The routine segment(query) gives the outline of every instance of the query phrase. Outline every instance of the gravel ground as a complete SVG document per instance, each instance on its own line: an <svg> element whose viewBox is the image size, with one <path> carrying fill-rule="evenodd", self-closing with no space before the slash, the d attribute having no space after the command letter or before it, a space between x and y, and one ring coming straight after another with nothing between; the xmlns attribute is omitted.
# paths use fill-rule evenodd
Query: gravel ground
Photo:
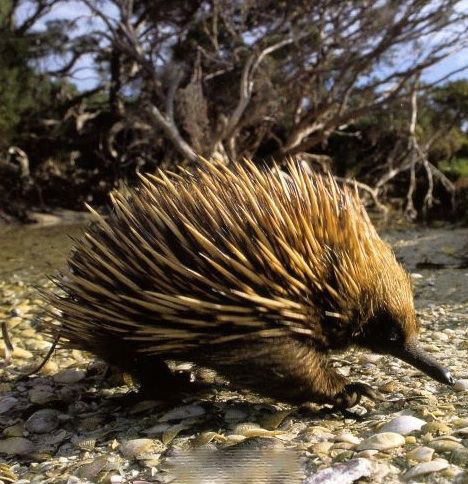
<svg viewBox="0 0 468 484"><path fill-rule="evenodd" d="M51 346L39 333L42 316L38 298L31 283L48 286L44 274L62 263L69 244L62 235L68 228L36 231L30 239L12 231L0 240L5 255L0 263L0 315L7 324L15 349L10 363L3 361L0 374L0 482L113 483L129 482L226 483L302 483L401 482L468 483L468 371L467 367L468 275L466 248L468 229L397 229L386 234L414 279L417 310L423 327L421 338L423 346L448 366L458 381L454 389L439 385L397 359L356 351L335 355L333 363L341 373L379 388L388 401L375 404L367 400L344 414L318 410L305 416L295 409L248 394L232 392L209 371L179 364L179 371L190 371L196 379L215 381L213 389L201 398L182 401L177 407L168 407L158 401L132 401L125 397L132 383L115 375L105 379L105 365L80 351L58 350L38 375L17 381L18 376L37 365ZM5 349L1 345L0 356L5 356Z"/></svg>

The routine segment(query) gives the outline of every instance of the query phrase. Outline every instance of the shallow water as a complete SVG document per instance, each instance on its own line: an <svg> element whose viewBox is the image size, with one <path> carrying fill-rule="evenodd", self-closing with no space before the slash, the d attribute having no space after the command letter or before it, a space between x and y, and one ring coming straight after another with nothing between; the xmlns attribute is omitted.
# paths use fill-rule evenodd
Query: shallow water
<svg viewBox="0 0 468 484"><path fill-rule="evenodd" d="M73 238L79 237L85 230L87 224L77 224L73 225L33 226L35 225L5 228L0 235L0 279L5 279L13 277L28 281L32 283L57 271L65 268L66 258L73 245Z"/></svg>

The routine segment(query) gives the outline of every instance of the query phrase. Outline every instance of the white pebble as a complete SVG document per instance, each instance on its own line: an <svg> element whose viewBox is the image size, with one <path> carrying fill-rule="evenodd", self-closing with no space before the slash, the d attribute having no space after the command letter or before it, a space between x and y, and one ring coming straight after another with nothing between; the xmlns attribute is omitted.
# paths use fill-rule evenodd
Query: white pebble
<svg viewBox="0 0 468 484"><path fill-rule="evenodd" d="M463 391L467 391L468 389L468 379L462 379L457 381L456 381L453 387L454 390L462 392Z"/></svg>
<svg viewBox="0 0 468 484"><path fill-rule="evenodd" d="M375 434L361 442L358 446L356 450L358 451L371 449L382 450L390 449L392 448L401 446L405 444L405 438L401 435L397 433L391 432L383 432Z"/></svg>
<svg viewBox="0 0 468 484"><path fill-rule="evenodd" d="M430 462L434 453L434 449L428 447L422 446L421 446L412 450L407 454L407 458L413 460L420 462Z"/></svg>
<svg viewBox="0 0 468 484"><path fill-rule="evenodd" d="M405 480L409 480L427 474L440 471L446 469L449 465L446 459L435 459L434 461L423 463L418 464L406 472L403 477Z"/></svg>
<svg viewBox="0 0 468 484"><path fill-rule="evenodd" d="M337 435L336 434L335 441L338 442L343 442L352 444L356 445L360 443L361 441L362 440L350 433L344 432Z"/></svg>
<svg viewBox="0 0 468 484"><path fill-rule="evenodd" d="M416 430L420 430L422 426L427 423L423 420L412 416L400 416L383 425L380 429L381 432L395 432L401 435L406 435Z"/></svg>

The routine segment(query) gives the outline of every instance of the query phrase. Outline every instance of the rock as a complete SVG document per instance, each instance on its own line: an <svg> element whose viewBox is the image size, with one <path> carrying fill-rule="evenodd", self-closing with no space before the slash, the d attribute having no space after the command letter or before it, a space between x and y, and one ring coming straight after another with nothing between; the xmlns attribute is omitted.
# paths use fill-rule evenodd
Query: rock
<svg viewBox="0 0 468 484"><path fill-rule="evenodd" d="M375 469L373 462L364 458L356 458L343 463L336 464L328 468L315 472L308 476L303 480L303 484L350 484L359 479L371 476Z"/></svg>
<svg viewBox="0 0 468 484"><path fill-rule="evenodd" d="M35 445L29 440L25 438L21 437L12 437L7 439L0 441L0 453L11 455L27 455L34 451Z"/></svg>
<svg viewBox="0 0 468 484"><path fill-rule="evenodd" d="M77 383L85 378L86 374L85 370L71 369L67 369L55 374L53 378L55 382L63 384L70 384Z"/></svg>
<svg viewBox="0 0 468 484"><path fill-rule="evenodd" d="M453 384L453 389L460 392L467 391L468 389L468 379L462 379L457 381L456 381L454 385Z"/></svg>
<svg viewBox="0 0 468 484"><path fill-rule="evenodd" d="M464 446L460 443L452 440L445 439L441 439L439 440L434 440L428 443L428 447L429 446L439 452L450 452L457 448L461 448Z"/></svg>
<svg viewBox="0 0 468 484"><path fill-rule="evenodd" d="M3 414L9 411L18 404L18 399L11 396L6 396L0 400L0 414Z"/></svg>
<svg viewBox="0 0 468 484"><path fill-rule="evenodd" d="M363 451L357 453L357 457L367 458L371 458L375 455L378 454L379 451L374 449L371 449Z"/></svg>
<svg viewBox="0 0 468 484"><path fill-rule="evenodd" d="M23 437L25 431L23 423L19 423L8 427L3 430L3 435L6 437Z"/></svg>
<svg viewBox="0 0 468 484"><path fill-rule="evenodd" d="M350 433L344 432L336 435L335 440L337 442L342 442L351 444L356 445L360 443L361 441L362 440Z"/></svg>
<svg viewBox="0 0 468 484"><path fill-rule="evenodd" d="M138 459L142 458L146 455L150 454L156 451L159 447L161 451L164 448L161 443L158 447L155 440L144 438L139 439L135 439L127 441L121 444L121 451L124 457L130 460Z"/></svg>
<svg viewBox="0 0 468 484"><path fill-rule="evenodd" d="M405 444L405 440L403 436L397 433L391 432L384 432L375 434L361 442L356 449L358 451L373 449L378 450L384 450L393 448L401 446Z"/></svg>
<svg viewBox="0 0 468 484"><path fill-rule="evenodd" d="M468 427L463 427L465 428L460 428L455 431L456 434L459 434L463 436L468 436Z"/></svg>
<svg viewBox="0 0 468 484"><path fill-rule="evenodd" d="M420 429L422 433L428 433L436 435L447 435L451 433L452 431L445 423L441 422L440 422L435 421L424 424Z"/></svg>
<svg viewBox="0 0 468 484"><path fill-rule="evenodd" d="M390 421L383 425L380 429L381 432L394 432L404 436L416 430L420 430L422 426L426 424L424 420L411 416L404 415L396 418Z"/></svg>
<svg viewBox="0 0 468 484"><path fill-rule="evenodd" d="M314 453L317 454L328 454L328 453L333 445L333 443L331 442L319 442L315 444L309 449Z"/></svg>
<svg viewBox="0 0 468 484"><path fill-rule="evenodd" d="M455 427L459 428L468 427L468 418L458 418L452 422Z"/></svg>
<svg viewBox="0 0 468 484"><path fill-rule="evenodd" d="M411 460L414 460L420 462L429 462L432 458L435 449L424 446L421 446L414 449L407 453L406 457Z"/></svg>
<svg viewBox="0 0 468 484"><path fill-rule="evenodd" d="M389 381L378 387L379 391L385 393L394 393L397 388L397 385L395 381Z"/></svg>
<svg viewBox="0 0 468 484"><path fill-rule="evenodd" d="M51 409L41 409L32 414L25 423L25 427L29 432L36 433L46 433L50 432L54 430L58 427L59 423L58 416L58 411Z"/></svg>
<svg viewBox="0 0 468 484"><path fill-rule="evenodd" d="M206 412L202 406L198 405L187 405L185 406L177 407L163 415L163 416L159 418L158 422L166 422L172 420L181 420L189 418L197 417L205 414Z"/></svg>
<svg viewBox="0 0 468 484"><path fill-rule="evenodd" d="M403 479L408 480L428 474L440 471L448 468L449 464L445 459L436 459L430 462L420 463L413 467L409 470L403 475Z"/></svg>
<svg viewBox="0 0 468 484"><path fill-rule="evenodd" d="M52 387L48 386L42 386L38 385L37 387L31 389L28 394L30 402L39 405L43 405L47 403L56 399L56 397Z"/></svg>
<svg viewBox="0 0 468 484"><path fill-rule="evenodd" d="M382 359L382 355L380 355L372 353L364 353L366 354L362 354L359 360L360 364L376 364Z"/></svg>
<svg viewBox="0 0 468 484"><path fill-rule="evenodd" d="M453 450L451 454L451 461L455 464L461 465L462 466L466 466L468 463L468 448L462 447L463 448L458 448Z"/></svg>

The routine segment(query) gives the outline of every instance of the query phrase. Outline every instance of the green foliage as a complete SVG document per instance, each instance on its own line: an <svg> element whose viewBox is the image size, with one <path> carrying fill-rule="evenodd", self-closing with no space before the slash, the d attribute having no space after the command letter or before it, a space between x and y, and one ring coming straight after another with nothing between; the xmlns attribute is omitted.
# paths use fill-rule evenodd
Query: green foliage
<svg viewBox="0 0 468 484"><path fill-rule="evenodd" d="M31 65L34 58L38 42L38 36L34 34L18 34L10 20L12 16L8 7L11 6L11 2L1 2L0 13L0 148L4 148L14 140L16 133L21 132L21 123L24 116L29 115L39 107L50 101L50 82L35 72Z"/></svg>

